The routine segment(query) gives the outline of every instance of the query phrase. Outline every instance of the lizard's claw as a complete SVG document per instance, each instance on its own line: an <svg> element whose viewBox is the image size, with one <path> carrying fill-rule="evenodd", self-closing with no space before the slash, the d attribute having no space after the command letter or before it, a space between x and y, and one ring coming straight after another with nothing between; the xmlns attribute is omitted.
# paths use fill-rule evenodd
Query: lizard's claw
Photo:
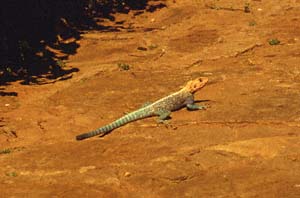
<svg viewBox="0 0 300 198"><path fill-rule="evenodd" d="M157 124L168 124L168 120L157 119L156 123L157 121Z"/></svg>

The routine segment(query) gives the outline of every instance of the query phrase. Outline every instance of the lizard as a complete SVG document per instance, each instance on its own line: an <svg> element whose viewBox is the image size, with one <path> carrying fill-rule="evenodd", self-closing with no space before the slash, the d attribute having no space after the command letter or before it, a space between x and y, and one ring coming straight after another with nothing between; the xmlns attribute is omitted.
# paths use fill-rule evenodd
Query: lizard
<svg viewBox="0 0 300 198"><path fill-rule="evenodd" d="M175 111L185 107L189 110L198 110L205 109L205 106L195 104L194 97L194 93L204 87L208 81L208 77L199 77L197 78L186 83L186 84L183 88L176 92L160 99L153 103L149 103L143 106L143 107L125 115L122 117L104 126L92 131L85 133L76 136L76 140L81 140L92 137L98 135L104 136L105 135L113 130L133 121L142 119L147 117L158 116L158 121L161 122L169 118L172 111Z"/></svg>

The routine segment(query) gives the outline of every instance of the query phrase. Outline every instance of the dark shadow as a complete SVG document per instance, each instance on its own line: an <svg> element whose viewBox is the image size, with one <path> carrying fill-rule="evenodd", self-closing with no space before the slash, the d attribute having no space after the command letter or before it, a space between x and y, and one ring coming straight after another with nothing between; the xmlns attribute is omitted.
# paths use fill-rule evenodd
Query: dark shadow
<svg viewBox="0 0 300 198"><path fill-rule="evenodd" d="M0 96L17 96L19 95L15 92L6 92L0 91Z"/></svg>
<svg viewBox="0 0 300 198"><path fill-rule="evenodd" d="M154 12L159 9L161 9L165 7L166 7L166 5L162 3L160 3L156 5L151 5L145 10L149 12Z"/></svg>
<svg viewBox="0 0 300 198"><path fill-rule="evenodd" d="M102 138L108 135L114 131L115 129L114 130L104 133L98 135L98 138Z"/></svg>
<svg viewBox="0 0 300 198"><path fill-rule="evenodd" d="M165 7L165 5L156 1L142 0L137 1L131 0L112 0L108 1L100 0L76 0L72 1L52 0L45 0L41 1L35 0L22 1L16 0L5 0L1 2L0 11L0 85L7 85L11 82L21 80L22 84L38 84L53 83L59 80L66 80L72 77L72 73L80 71L79 69L67 67L65 63L69 56L75 54L80 46L77 41L81 38L81 32L88 30L94 30L107 31L111 32L124 30L124 21L116 22L114 26L104 26L100 24L105 18L115 22L114 13L127 13L131 10L135 12L140 13L147 11L152 12L158 9ZM8 94L2 91L1 96Z"/></svg>
<svg viewBox="0 0 300 198"><path fill-rule="evenodd" d="M197 103L210 102L212 100L196 100L193 102Z"/></svg>
<svg viewBox="0 0 300 198"><path fill-rule="evenodd" d="M6 92L5 93L4 88L0 88L0 96L17 96L19 95L15 92ZM0 117L0 123L2 121Z"/></svg>
<svg viewBox="0 0 300 198"><path fill-rule="evenodd" d="M113 14L118 13L123 13L127 14L131 10L135 11L134 15L138 15L144 13L144 11L151 12L153 12L159 9L166 7L166 5L156 0L138 0L140 1L132 0L112 0L110 1L98 1L98 3L93 4L93 8L96 14L95 16L108 19L112 21L115 21L115 16L114 18Z"/></svg>

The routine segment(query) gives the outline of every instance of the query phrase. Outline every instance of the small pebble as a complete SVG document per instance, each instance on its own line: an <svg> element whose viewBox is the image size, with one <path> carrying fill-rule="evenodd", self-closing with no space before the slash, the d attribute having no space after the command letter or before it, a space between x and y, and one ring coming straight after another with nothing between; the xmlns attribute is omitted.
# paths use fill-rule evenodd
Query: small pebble
<svg viewBox="0 0 300 198"><path fill-rule="evenodd" d="M131 175L131 173L129 172L125 172L124 175L126 177L130 177Z"/></svg>

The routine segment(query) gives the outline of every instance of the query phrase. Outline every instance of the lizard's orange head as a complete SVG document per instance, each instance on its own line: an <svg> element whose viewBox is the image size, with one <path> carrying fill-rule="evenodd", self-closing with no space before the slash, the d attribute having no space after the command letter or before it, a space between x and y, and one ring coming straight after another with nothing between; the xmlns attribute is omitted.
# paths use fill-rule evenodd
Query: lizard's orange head
<svg viewBox="0 0 300 198"><path fill-rule="evenodd" d="M208 82L208 78L206 77L200 77L194 80L189 81L184 88L188 90L191 93L193 93L200 89Z"/></svg>

